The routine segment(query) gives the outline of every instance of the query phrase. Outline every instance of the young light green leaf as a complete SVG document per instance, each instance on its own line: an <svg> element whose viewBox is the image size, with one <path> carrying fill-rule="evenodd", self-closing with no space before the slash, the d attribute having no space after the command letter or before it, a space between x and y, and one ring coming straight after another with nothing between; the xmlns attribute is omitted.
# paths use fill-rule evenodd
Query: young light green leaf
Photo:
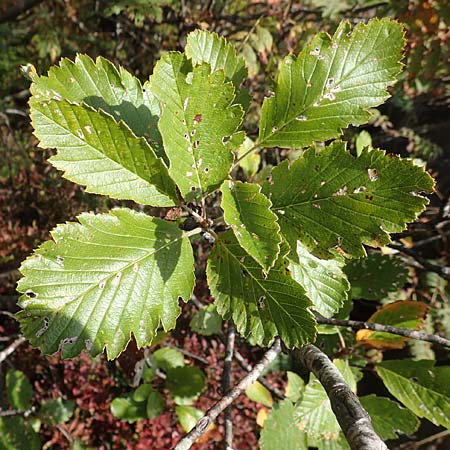
<svg viewBox="0 0 450 450"><path fill-rule="evenodd" d="M168 371L172 368L178 367L182 367L185 365L184 360L184 355L178 350L174 348L167 347L163 347L155 351L152 355L158 367L164 371Z"/></svg>
<svg viewBox="0 0 450 450"><path fill-rule="evenodd" d="M219 69L223 70L227 79L232 81L237 88L247 75L247 70L244 59L236 54L236 50L232 44L227 42L225 38L220 36L215 33L203 30L196 30L187 35L187 43L185 49L186 56L191 59L194 66L204 63L210 64L212 73Z"/></svg>
<svg viewBox="0 0 450 450"><path fill-rule="evenodd" d="M162 142L157 126L160 113L159 103L151 91L148 82L142 87L139 80L122 67L118 69L107 59L99 57L94 61L87 55L77 55L74 61L63 57L58 66L51 66L47 76L33 76L33 82L31 86L34 101L41 102L64 99L70 102L79 103L83 102L96 110L101 109L114 117L117 121L123 120L136 136L146 136L160 157Z"/></svg>
<svg viewBox="0 0 450 450"><path fill-rule="evenodd" d="M392 360L379 363L376 369L378 374L382 379L389 392L415 414L421 418L425 418L435 424L450 428L450 385L448 381L450 377L450 366L446 366L434 367L434 361L428 360L412 361L414 360Z"/></svg>
<svg viewBox="0 0 450 450"><path fill-rule="evenodd" d="M272 201L273 209L277 214L282 232L290 244L292 249L296 248L297 238L301 240L308 250L316 256L326 259L338 253L351 257L365 257L365 251L362 244L373 246L381 246L390 243L389 233L399 232L405 229L406 223L414 220L427 204L427 199L420 196L419 192L430 192L434 185L433 179L420 167L416 166L410 161L387 155L381 150L365 151L356 159L346 149L343 142L335 142L322 150L311 148L290 166L287 160L272 170L272 182L265 185L264 191Z"/></svg>
<svg viewBox="0 0 450 450"><path fill-rule="evenodd" d="M247 177L252 177L257 174L260 165L261 159L260 154L256 152L252 152L248 153L254 146L254 142L250 138L246 137L243 142L239 147L236 155L238 158L242 157L244 158L239 161L239 165L244 172ZM244 157L242 156L247 155Z"/></svg>
<svg viewBox="0 0 450 450"><path fill-rule="evenodd" d="M263 385L258 381L256 381L250 385L246 388L245 392L248 398L253 401L261 404L268 407L272 407L273 403L273 399L271 394L269 390Z"/></svg>
<svg viewBox="0 0 450 450"><path fill-rule="evenodd" d="M222 318L218 313L215 305L208 305L195 313L192 318L190 322L190 326L193 331L201 335L208 336L220 333L222 326Z"/></svg>
<svg viewBox="0 0 450 450"><path fill-rule="evenodd" d="M196 400L203 390L205 385L205 375L200 369L194 366L186 366L182 367L177 367L167 371L166 386L173 398L176 404L181 405L190 405Z"/></svg>
<svg viewBox="0 0 450 450"><path fill-rule="evenodd" d="M231 231L220 235L208 260L207 271L208 284L214 297L218 312L225 318L232 318L236 325L238 332L246 337L251 336L257 345L268 345L278 334L288 347L300 346L313 340L315 335L315 321L308 309L311 305L302 287L292 279L287 268L287 264L281 257L268 274L264 273L258 263L242 249Z"/></svg>
<svg viewBox="0 0 450 450"><path fill-rule="evenodd" d="M356 152L356 156L360 156L364 148L368 147L369 149L373 149L372 140L371 136L368 131L364 130L362 130L358 135L355 142Z"/></svg>
<svg viewBox="0 0 450 450"><path fill-rule="evenodd" d="M175 407L175 410L180 422L180 424L186 433L192 430L200 419L204 416L204 412L198 409L191 406L179 405Z"/></svg>
<svg viewBox="0 0 450 450"><path fill-rule="evenodd" d="M290 269L292 273L292 277L305 289L306 293L312 302L315 310L325 317L332 317L343 305L348 298L348 293L350 286L346 276L342 270L344 265L343 258L338 258L326 260L320 259L311 254L301 242L297 240L297 251L298 261L294 262L290 261Z"/></svg>
<svg viewBox="0 0 450 450"><path fill-rule="evenodd" d="M33 395L33 389L31 383L23 372L18 370L11 370L6 373L6 389L9 401L12 407L15 409L23 412L31 408L31 402Z"/></svg>
<svg viewBox="0 0 450 450"><path fill-rule="evenodd" d="M343 128L351 124L360 125L367 122L370 116L367 110L380 104L389 96L386 88L393 84L401 68L402 49L404 45L403 29L400 23L387 19L372 19L367 25L359 23L352 32L349 22L341 22L333 37L321 32L297 57L289 56L283 60L274 97L265 98L262 109L259 138L260 145L266 147L274 146L283 147L304 147L310 145L315 141L323 141L340 136Z"/></svg>
<svg viewBox="0 0 450 450"><path fill-rule="evenodd" d="M384 255L380 253L370 252L368 257L352 261L347 264L344 269L351 285L351 296L356 299L361 298L368 300L379 300L386 297L388 293L397 291L404 286L408 279L408 269L400 256L396 255Z"/></svg>
<svg viewBox="0 0 450 450"><path fill-rule="evenodd" d="M45 242L22 265L20 270L24 276L19 282L18 291L25 293L19 303L23 310L18 315L24 335L36 346L41 345L44 353L53 353L59 349L63 357L73 357L85 348L94 356L106 348L108 359L116 358L125 347L133 332L139 348L150 344L159 326L167 330L174 328L180 309L178 305L179 298L189 300L194 285L193 256L189 240L175 224L126 209L116 209L107 214L82 214L78 217L79 223L70 223L57 226L51 233L54 240Z"/></svg>
<svg viewBox="0 0 450 450"><path fill-rule="evenodd" d="M305 388L305 383L301 377L295 373L290 371L286 371L287 377L287 382L285 390L285 396L293 402L296 402L301 399Z"/></svg>
<svg viewBox="0 0 450 450"><path fill-rule="evenodd" d="M281 442L283 450L307 450L306 434L300 430L294 418L294 414L295 410L294 406L290 400L285 400L276 404L272 410L264 424L259 442L261 450L279 450Z"/></svg>
<svg viewBox="0 0 450 450"><path fill-rule="evenodd" d="M398 433L409 435L413 434L418 429L420 422L416 416L406 409L401 407L399 404L387 398L377 396L373 394L359 398L361 404L370 415L375 432L383 439L394 439L398 438Z"/></svg>
<svg viewBox="0 0 450 450"><path fill-rule="evenodd" d="M230 225L239 243L262 267L266 272L272 267L279 255L281 242L280 228L277 222L277 216L270 210L271 204L270 200L261 192L261 187L255 184L229 181L227 180L221 185L222 197L221 206L224 212L224 218L226 223Z"/></svg>
<svg viewBox="0 0 450 450"><path fill-rule="evenodd" d="M40 147L55 147L59 152L49 160L57 168L64 171L64 175L67 179L87 186L87 191L120 199L129 199L144 204L156 206L172 206L178 202L175 185L168 175L168 171L163 161L157 157L145 139L136 137L124 123L116 122L114 118L101 110L95 111L88 106L72 104L64 100L40 103L32 99L30 102L32 122L36 136L40 141Z"/></svg>
<svg viewBox="0 0 450 450"><path fill-rule="evenodd" d="M161 103L162 111L159 127L162 135L166 153L170 161L169 173L176 182L184 199L189 200L198 199L219 186L227 176L233 160L233 155L229 143L234 142L233 137L241 123L243 111L240 105L233 105L234 91L232 83L224 83L224 74L221 70L210 74L210 67L206 64L195 67L192 72L189 63L181 53L169 53L158 62L150 79L151 88ZM241 139L238 146L244 137L241 133Z"/></svg>

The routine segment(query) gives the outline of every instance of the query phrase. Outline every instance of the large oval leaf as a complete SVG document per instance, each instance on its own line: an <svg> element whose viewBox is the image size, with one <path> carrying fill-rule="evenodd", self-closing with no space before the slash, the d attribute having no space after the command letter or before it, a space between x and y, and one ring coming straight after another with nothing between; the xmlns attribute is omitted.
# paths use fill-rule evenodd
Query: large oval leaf
<svg viewBox="0 0 450 450"><path fill-rule="evenodd" d="M219 186L227 176L233 160L233 155L229 144L233 142L233 135L241 123L243 112L241 106L233 104L235 92L232 83L224 83L225 76L222 70L211 73L209 65L204 64L191 69L190 65L183 54L173 52L166 55L158 62L150 81L152 90L160 101L162 106L162 112L159 126L163 139L165 150L170 162L169 173L176 182L185 200L199 199L206 193L210 192Z"/></svg>
<svg viewBox="0 0 450 450"><path fill-rule="evenodd" d="M87 191L120 199L130 199L140 203L156 206L171 206L177 203L176 188L162 159L158 158L145 139L136 137L128 127L101 110L96 111L84 104L78 105L63 101L39 102L32 98L30 102L32 123L41 147L55 147L59 152L49 160L57 168L64 171L64 175L67 179L87 186Z"/></svg>
<svg viewBox="0 0 450 450"><path fill-rule="evenodd" d="M392 395L400 401L410 410L419 417L424 417L435 424L450 428L450 386L449 382L450 374L450 366L434 367L434 361L428 360L413 361L411 360L393 360L382 362L378 364L376 369L378 374L382 379L386 387Z"/></svg>
<svg viewBox="0 0 450 450"><path fill-rule="evenodd" d="M262 109L259 139L260 146L297 147L305 147L316 141L323 141L340 136L342 129L350 124L359 125L368 121L370 115L367 109L381 104L389 96L386 90L387 86L393 84L401 68L402 49L404 45L403 30L401 24L387 19L373 19L367 25L359 23L352 33L349 22L342 22L333 37L321 32L297 57L287 56L283 62L278 79L275 96L265 99Z"/></svg>
<svg viewBox="0 0 450 450"><path fill-rule="evenodd" d="M212 293L215 298L218 312L226 318L232 317L239 332L245 336L251 335L258 345L268 345L278 334L288 347L300 346L313 340L315 336L315 320L308 309L312 304L306 296L303 288L290 277L286 262L281 257L267 275L258 263L242 249L231 231L223 234L216 243L208 261L207 270L208 283Z"/></svg>
<svg viewBox="0 0 450 450"><path fill-rule="evenodd" d="M19 282L18 291L25 293L20 300L20 305L24 310L18 315L23 333L35 346L40 345L44 353L53 353L59 349L63 357L76 356L84 347L94 355L106 348L108 358L115 358L124 349L133 333L139 347L150 344L159 326L167 330L172 329L180 312L178 302L180 297L186 301L190 298L194 283L193 256L189 240L175 224L126 209L118 209L106 214L83 214L78 217L79 223L70 223L57 226L52 232L53 241L44 242L22 265L20 270L24 276Z"/></svg>
<svg viewBox="0 0 450 450"><path fill-rule="evenodd" d="M433 180L421 167L415 166L410 160L402 160L381 150L364 150L360 156L355 159L345 148L345 143L337 142L323 149L309 149L290 166L287 160L272 170L272 181L264 186L264 190L271 200L275 211L278 215L282 233L295 251L297 239L301 240L308 250L318 257L329 258L339 252L351 257L361 257L366 255L362 244L381 246L390 243L389 233L399 232L405 229L407 222L414 220L427 204L427 199L422 197L417 193L432 191L434 184Z"/></svg>
<svg viewBox="0 0 450 450"><path fill-rule="evenodd" d="M229 181L225 181L222 185L221 189L222 193L222 199L221 206L224 211L224 218L227 224L231 226L238 241L243 248L267 271L275 263L280 251L281 239L280 230L277 220L277 216L270 210L271 202L265 195L260 192L261 188L255 184Z"/></svg>

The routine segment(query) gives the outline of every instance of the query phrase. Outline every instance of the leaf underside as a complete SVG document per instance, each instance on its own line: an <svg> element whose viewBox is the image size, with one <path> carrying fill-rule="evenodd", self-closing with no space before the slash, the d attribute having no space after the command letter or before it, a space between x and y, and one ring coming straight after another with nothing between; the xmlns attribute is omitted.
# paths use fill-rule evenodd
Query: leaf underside
<svg viewBox="0 0 450 450"><path fill-rule="evenodd" d="M214 297L218 312L226 318L232 317L236 325L238 332L245 336L251 336L258 345L266 346L272 342L275 336L279 336L288 347L300 346L313 340L316 332L314 319L308 308L311 304L302 287L293 280L288 272L287 263L280 257L268 274L265 274L260 265L243 250L230 230L219 237L208 260L207 271L208 284Z"/></svg>
<svg viewBox="0 0 450 450"><path fill-rule="evenodd" d="M232 149L228 144L233 142L233 136L242 122L243 111L240 105L233 105L234 91L232 83L225 83L223 70L211 73L209 65L205 64L192 68L183 54L173 52L166 55L158 62L150 79L151 88L161 103L162 111L159 126L163 139L165 150L170 162L169 173L177 184L183 197L188 201L198 199L217 188L227 177L233 161Z"/></svg>
<svg viewBox="0 0 450 450"><path fill-rule="evenodd" d="M424 210L427 199L420 196L419 192L430 192L434 185L433 179L420 167L416 166L410 161L401 159L380 150L365 151L358 157L353 157L345 148L345 143L335 142L322 150L311 148L290 166L287 160L273 169L271 182L265 184L263 191L272 202L274 211L278 216L282 234L295 250L297 238L316 256L326 259L338 253L351 257L361 257L366 255L363 244L378 247L390 243L389 233L400 232Z"/></svg>
<svg viewBox="0 0 450 450"><path fill-rule="evenodd" d="M448 382L450 375L450 366L434 367L434 361L428 360L421 360L417 361L407 360L389 360L378 364L376 369L378 374L382 379L386 387L392 395L405 405L408 409L421 418L425 418L435 424L450 428L450 386Z"/></svg>
<svg viewBox="0 0 450 450"><path fill-rule="evenodd" d="M59 101L39 102L32 98L30 102L32 123L41 147L55 147L59 152L49 160L55 167L64 171L64 176L70 180L86 186L88 192L106 195L115 198L133 200L140 203L156 206L172 206L178 202L175 185L168 175L168 171L162 159L158 158L144 138L136 137L128 127L101 110L96 111L84 104L79 105L63 100Z"/></svg>
<svg viewBox="0 0 450 450"><path fill-rule="evenodd" d="M283 450L307 450L308 448L306 441L306 434L299 429L297 424L294 419L295 408L291 401L286 399L277 403L270 413L264 424L259 442L261 450L279 450L281 441Z"/></svg>
<svg viewBox="0 0 450 450"><path fill-rule="evenodd" d="M367 25L359 23L352 32L349 22L342 22L332 38L326 33L320 33L297 57L287 56L282 64L274 97L265 99L262 107L259 140L259 144L264 147L304 147L310 145L315 141L324 141L341 135L341 129L351 124L360 125L367 122L370 116L367 110L380 104L389 96L385 88L394 83L401 68L402 49L404 45L403 28L399 23L386 19L372 19Z"/></svg>
<svg viewBox="0 0 450 450"><path fill-rule="evenodd" d="M229 181L225 181L222 185L221 189L222 193L222 199L221 206L224 211L224 218L226 223L230 225L239 243L262 267L267 272L275 262L280 252L281 238L279 226L277 222L277 216L270 210L271 202L260 192L261 188L255 184Z"/></svg>
<svg viewBox="0 0 450 450"><path fill-rule="evenodd" d="M306 431L309 437L333 441L339 441L341 429L332 409L329 398L325 390L319 381L315 376L311 376L310 380L306 387L301 400L296 407L295 415L300 429ZM334 360L334 362L352 391L356 392L356 379L354 374L347 362L343 360Z"/></svg>
<svg viewBox="0 0 450 450"><path fill-rule="evenodd" d="M34 100L40 102L65 99L70 102L79 103L83 102L95 109L101 109L114 117L117 121L123 120L136 136L145 136L158 155L162 157L162 141L157 125L160 114L159 103L151 91L147 81L142 88L139 80L122 67L117 68L105 58L99 57L94 61L87 55L77 55L74 61L63 57L59 65L51 67L47 76L34 76L31 88Z"/></svg>
<svg viewBox="0 0 450 450"><path fill-rule="evenodd" d="M309 252L301 242L297 240L297 252L298 262L291 261L289 267L292 273L292 277L305 289L306 293L312 302L314 310L318 312L325 317L332 317L343 305L348 298L348 293L350 286L346 276L342 270L344 265L343 258L324 260L317 258Z"/></svg>
<svg viewBox="0 0 450 450"><path fill-rule="evenodd" d="M72 357L86 349L94 356L106 348L108 359L116 358L124 349L133 333L139 347L149 345L161 325L166 330L173 329L180 310L178 305L179 297L186 301L190 298L194 284L193 255L189 240L175 224L126 209L116 209L107 214L96 215L84 213L78 217L79 223L70 223L57 226L52 232L53 241L44 242L22 265L20 270L24 276L19 282L18 291L24 293L18 304L24 309L18 315L23 333L34 346L42 346L43 352L49 354L60 350L63 357Z"/></svg>

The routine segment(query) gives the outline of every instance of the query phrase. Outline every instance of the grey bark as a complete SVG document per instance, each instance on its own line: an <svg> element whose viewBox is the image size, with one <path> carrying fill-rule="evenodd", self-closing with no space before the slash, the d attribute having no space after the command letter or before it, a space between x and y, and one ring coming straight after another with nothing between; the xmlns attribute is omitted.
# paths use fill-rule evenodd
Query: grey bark
<svg viewBox="0 0 450 450"><path fill-rule="evenodd" d="M375 432L369 416L360 403L356 395L349 387L336 367L324 353L312 344L308 344L298 351L298 356L302 364L315 375L324 388L330 400L332 409L343 431L349 445L352 450L388 450L386 445Z"/></svg>

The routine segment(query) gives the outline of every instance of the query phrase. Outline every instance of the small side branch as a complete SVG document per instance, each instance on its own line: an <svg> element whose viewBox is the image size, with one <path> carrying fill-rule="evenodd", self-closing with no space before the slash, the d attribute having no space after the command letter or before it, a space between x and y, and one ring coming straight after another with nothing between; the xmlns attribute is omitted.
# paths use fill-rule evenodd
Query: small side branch
<svg viewBox="0 0 450 450"><path fill-rule="evenodd" d="M383 332L394 334L417 340L425 341L444 346L450 348L450 340L436 335L433 335L418 331L405 328L394 327L394 326L376 323L351 320L345 320L330 318L330 319L317 315L316 316L316 321L320 324L331 325L343 327L349 327L355 330L366 329L374 331Z"/></svg>
<svg viewBox="0 0 450 450"><path fill-rule="evenodd" d="M388 245L393 249L397 250L406 255L412 258L423 267L423 269L433 272L437 274L445 280L450 281L450 268L442 266L439 266L429 262L428 260L419 255L414 251L408 248L395 244Z"/></svg>
<svg viewBox="0 0 450 450"><path fill-rule="evenodd" d="M300 360L303 365L316 376L326 391L331 403L331 407L348 442L352 450L387 450L387 447L374 430L369 416L360 403L356 395L349 387L336 367L325 354L312 344L308 344L300 349L299 354Z"/></svg>
<svg viewBox="0 0 450 450"><path fill-rule="evenodd" d="M261 361L257 364L255 366L252 371L248 374L220 400L207 411L205 415L197 424L174 448L174 450L186 450L190 449L197 439L205 433L221 412L235 400L250 385L255 382L266 367L274 360L281 350L280 340L278 338L273 345L265 354Z"/></svg>
<svg viewBox="0 0 450 450"><path fill-rule="evenodd" d="M5 360L21 345L26 341L25 337L21 336L12 343L6 348L0 352L0 364Z"/></svg>
<svg viewBox="0 0 450 450"><path fill-rule="evenodd" d="M226 352L224 362L224 369L222 379L222 393L227 394L230 388L231 372L235 341L235 327L233 321L229 319L228 324L227 335ZM233 446L233 433L232 410L232 406L231 404L225 408L225 450L232 450Z"/></svg>
<svg viewBox="0 0 450 450"><path fill-rule="evenodd" d="M261 384L265 387L276 397L280 399L284 399L285 397L284 392L274 386L263 377L265 376L260 376L258 380ZM252 367L239 352L235 350L234 357L242 368L248 372L252 371Z"/></svg>

